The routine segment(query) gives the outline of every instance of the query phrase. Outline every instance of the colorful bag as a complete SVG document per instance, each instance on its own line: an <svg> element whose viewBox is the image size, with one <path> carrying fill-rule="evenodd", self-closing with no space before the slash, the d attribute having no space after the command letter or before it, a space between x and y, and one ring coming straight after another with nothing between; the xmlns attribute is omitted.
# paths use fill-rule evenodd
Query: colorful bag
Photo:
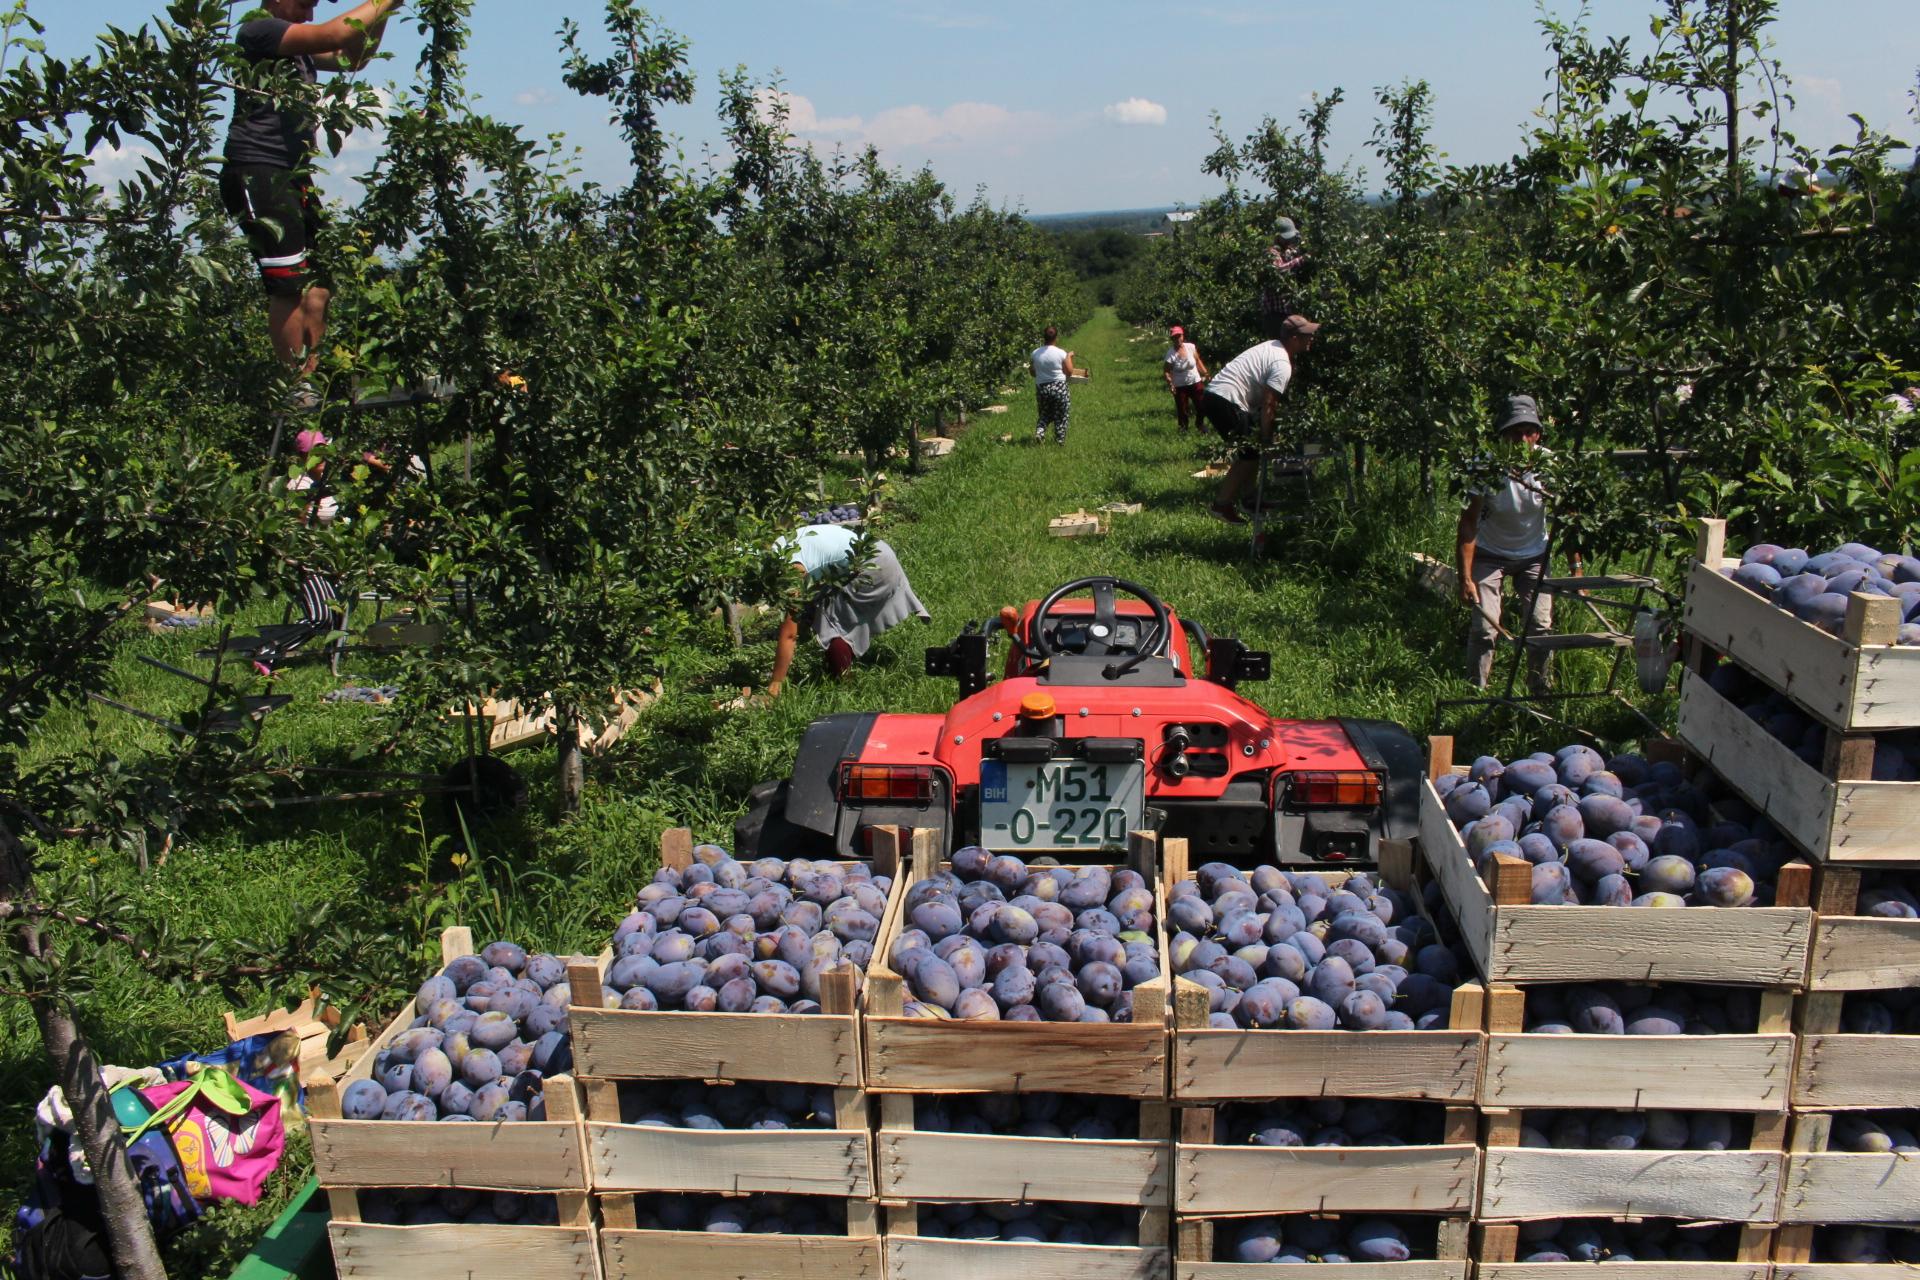
<svg viewBox="0 0 1920 1280"><path fill-rule="evenodd" d="M284 1148L285 1136L280 1100L255 1089L223 1070L209 1067L194 1074L190 1080L141 1090L142 1097L155 1111L129 1138L130 1144L151 1129L160 1128L170 1137L191 1192L198 1200L229 1199L248 1205L256 1203Z"/></svg>

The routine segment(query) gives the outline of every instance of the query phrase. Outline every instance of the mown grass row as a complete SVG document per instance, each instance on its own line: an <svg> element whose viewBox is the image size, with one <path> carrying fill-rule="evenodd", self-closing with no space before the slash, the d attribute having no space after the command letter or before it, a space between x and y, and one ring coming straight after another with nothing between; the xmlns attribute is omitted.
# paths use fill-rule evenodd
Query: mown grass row
<svg viewBox="0 0 1920 1280"><path fill-rule="evenodd" d="M143 877L124 855L81 845L47 851L48 875L98 876L137 897L142 912L222 946L293 938L322 905L371 913L426 967L440 927L456 922L551 949L595 950L652 870L659 831L682 822L724 842L752 784L787 771L801 729L816 716L847 710L943 711L954 700L953 682L924 675L922 652L1006 604L1020 604L1073 577L1104 573L1138 581L1208 628L1273 652L1273 679L1244 690L1280 716L1372 716L1401 721L1422 736L1434 727L1436 702L1458 694L1463 612L1417 591L1405 567L1411 549L1446 555L1453 511L1428 507L1411 475L1376 468L1355 507L1330 472L1299 519L1277 529L1264 558L1251 557L1246 533L1206 514L1212 483L1191 476L1212 454L1211 439L1178 434L1157 366L1162 344L1102 313L1069 340L1093 381L1073 386L1073 424L1066 446L1032 444L1033 399L1028 379L1009 371L1010 412L975 415L953 454L916 481L891 487L881 525L935 621L896 628L844 682L831 682L806 644L787 691L773 706L724 711L716 704L767 678L777 617L750 619L745 646L735 650L718 618L669 660L664 695L629 739L593 763L585 812L565 826L549 821L549 752L520 757L535 792L531 809L479 833L475 857L456 874L437 802L382 801L261 813L192 832ZM224 996L161 985L124 955L103 949L78 956L97 976L78 1004L81 1021L105 1061L137 1065L217 1042ZM23 1002L0 998L0 1255L6 1251L14 1198L30 1170L31 1107L50 1083ZM280 685L297 700L272 718L266 741L303 760L344 760L356 746L388 737L386 710L320 701L336 681L315 660L289 668ZM176 709L191 696L182 682L135 660L143 652L192 669L205 633L132 637L115 669L123 700L156 710ZM99 746L126 757L165 748L164 731L101 707L68 716L55 736L59 750ZM197 1243L190 1270L213 1275L274 1207L271 1200L249 1214L225 1214ZM1050 516L1111 501L1144 503L1103 538L1054 539L1045 532ZM1552 731L1489 729L1481 745L1552 740ZM382 683L379 660L355 656L348 680ZM263 604L239 619L245 627L279 620L280 606ZM428 750L399 754L403 768L445 764ZM1596 680L1591 663L1566 669L1566 680ZM1610 715L1599 728L1631 733L1630 723ZM254 1012L282 993L259 991Z"/></svg>

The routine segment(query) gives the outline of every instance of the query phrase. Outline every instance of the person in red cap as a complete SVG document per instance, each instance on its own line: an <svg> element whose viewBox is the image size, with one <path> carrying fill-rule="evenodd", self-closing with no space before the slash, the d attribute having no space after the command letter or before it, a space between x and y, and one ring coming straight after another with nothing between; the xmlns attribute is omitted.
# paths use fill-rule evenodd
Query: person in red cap
<svg viewBox="0 0 1920 1280"><path fill-rule="evenodd" d="M1208 371L1195 344L1187 340L1183 326L1175 325L1169 329L1170 345L1163 361L1163 374L1174 399L1179 430L1184 431L1188 427L1189 409L1193 411L1196 430L1200 425L1199 411Z"/></svg>
<svg viewBox="0 0 1920 1280"><path fill-rule="evenodd" d="M319 395L304 379L315 370L326 329L331 282L314 249L322 227L321 207L310 177L316 146L316 124L296 103L275 100L260 90L237 89L219 182L222 203L249 241L269 303L268 329L276 356L302 378L288 402L296 410L318 409ZM404 0L368 0L324 22L314 22L316 0L263 0L261 11L241 21L234 35L241 54L250 63L281 62L306 84L315 84L320 73L350 73L364 66L378 46L389 18Z"/></svg>

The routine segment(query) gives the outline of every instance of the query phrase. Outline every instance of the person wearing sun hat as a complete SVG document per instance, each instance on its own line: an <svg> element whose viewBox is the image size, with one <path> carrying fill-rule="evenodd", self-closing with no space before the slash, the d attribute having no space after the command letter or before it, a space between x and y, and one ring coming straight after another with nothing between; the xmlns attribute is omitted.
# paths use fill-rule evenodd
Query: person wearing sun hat
<svg viewBox="0 0 1920 1280"><path fill-rule="evenodd" d="M1460 598L1472 611L1467 640L1467 677L1476 687L1485 688L1491 676L1495 640L1502 613L1504 586L1510 580L1519 598L1533 598L1527 634L1544 634L1552 630L1552 596L1536 588L1548 569L1547 496L1535 468L1550 455L1540 445L1544 428L1534 396L1518 394L1505 397L1495 429L1510 446L1518 446L1521 458L1509 465L1503 480L1483 479L1468 490L1468 501L1459 519L1456 537ZM1547 653L1529 649L1529 686L1538 691L1546 687Z"/></svg>
<svg viewBox="0 0 1920 1280"><path fill-rule="evenodd" d="M1259 300L1261 316L1284 317L1302 310L1298 290L1309 270L1310 263L1299 228L1291 218L1281 217L1276 220L1274 233L1266 251L1265 276Z"/></svg>
<svg viewBox="0 0 1920 1280"><path fill-rule="evenodd" d="M1174 399L1179 431L1188 427L1189 409L1193 411L1196 429L1200 428L1200 398L1204 391L1208 371L1195 345L1187 339L1184 328L1176 324L1169 328L1170 345L1163 360L1163 375Z"/></svg>

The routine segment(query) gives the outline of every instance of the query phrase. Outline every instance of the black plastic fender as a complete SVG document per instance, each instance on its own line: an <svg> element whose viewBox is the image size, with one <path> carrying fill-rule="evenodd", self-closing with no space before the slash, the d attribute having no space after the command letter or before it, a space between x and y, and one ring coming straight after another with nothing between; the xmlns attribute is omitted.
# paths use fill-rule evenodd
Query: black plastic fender
<svg viewBox="0 0 1920 1280"><path fill-rule="evenodd" d="M1385 780L1383 793L1381 834L1384 838L1408 840L1416 838L1419 828L1420 791L1426 768L1426 757L1418 743L1403 726L1385 720L1341 719L1340 723L1346 731L1356 750L1370 767L1383 773Z"/></svg>
<svg viewBox="0 0 1920 1280"><path fill-rule="evenodd" d="M785 800L784 818L791 825L831 837L836 833L840 809L836 780L841 762L861 755L879 713L843 713L818 719L806 729L798 749Z"/></svg>

